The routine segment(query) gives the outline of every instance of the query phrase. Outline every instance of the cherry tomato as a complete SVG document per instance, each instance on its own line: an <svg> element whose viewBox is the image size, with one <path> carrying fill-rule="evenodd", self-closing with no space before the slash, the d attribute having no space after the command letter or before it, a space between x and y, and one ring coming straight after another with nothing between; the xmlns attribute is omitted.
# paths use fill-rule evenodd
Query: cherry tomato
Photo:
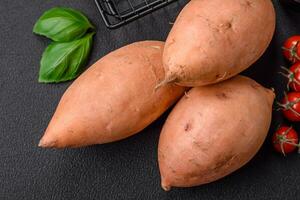
<svg viewBox="0 0 300 200"><path fill-rule="evenodd" d="M296 35L291 37L286 40L282 48L283 50L283 54L285 58L289 60L293 63L300 61L300 35Z"/></svg>
<svg viewBox="0 0 300 200"><path fill-rule="evenodd" d="M288 120L293 121L295 122L300 121L300 92L291 92L287 94L286 94L281 103L279 103L277 104L281 107L278 109L282 110L282 111L284 115Z"/></svg>
<svg viewBox="0 0 300 200"><path fill-rule="evenodd" d="M285 71L279 73L281 74L287 78L288 80L288 81L287 85L288 91L290 87L293 91L300 92L300 62L297 62L288 69L284 67L281 68Z"/></svg>
<svg viewBox="0 0 300 200"><path fill-rule="evenodd" d="M277 130L272 137L272 143L275 150L280 153L284 154L284 155L292 152L299 146L298 144L299 140L297 132L291 127L284 126L280 126Z"/></svg>

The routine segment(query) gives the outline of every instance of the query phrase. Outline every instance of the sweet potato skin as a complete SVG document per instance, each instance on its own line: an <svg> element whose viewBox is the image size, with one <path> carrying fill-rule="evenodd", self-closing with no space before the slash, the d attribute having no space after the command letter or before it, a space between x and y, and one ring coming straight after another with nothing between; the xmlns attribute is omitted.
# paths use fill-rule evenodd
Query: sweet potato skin
<svg viewBox="0 0 300 200"><path fill-rule="evenodd" d="M49 125L43 137L40 142L40 147L53 147L57 148L70 147L78 147L96 144L101 144L116 141L130 136L142 130L157 118L179 98L183 95L185 89L175 85L154 89L158 82L162 80L164 76L164 72L162 64L162 54L164 43L157 41L145 41L131 44L121 48L109 54L98 61L78 78L68 89L63 96Z"/></svg>
<svg viewBox="0 0 300 200"><path fill-rule="evenodd" d="M251 79L242 76L238 76L223 82L214 85L192 88L177 104L169 116L164 126L160 137L158 151L158 158L162 184L163 189L168 190L172 187L185 187L196 186L217 180L233 172L248 162L257 152L263 143L267 134L271 122L272 106L274 95L273 91L264 88Z"/></svg>
<svg viewBox="0 0 300 200"><path fill-rule="evenodd" d="M275 28L275 13L271 0L226 0L226 4L223 0L193 0L186 5L179 15L167 39L165 49L163 55L163 61L166 73L166 82L175 82L180 85L189 86L199 86L206 85L222 81L234 76L247 68L257 60L264 52L271 41Z"/></svg>

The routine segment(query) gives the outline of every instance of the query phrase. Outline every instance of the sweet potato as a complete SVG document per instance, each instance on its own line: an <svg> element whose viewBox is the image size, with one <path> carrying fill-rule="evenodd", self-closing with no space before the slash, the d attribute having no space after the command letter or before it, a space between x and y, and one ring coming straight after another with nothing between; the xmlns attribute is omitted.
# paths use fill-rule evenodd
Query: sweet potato
<svg viewBox="0 0 300 200"><path fill-rule="evenodd" d="M163 62L166 73L166 78L159 86L170 82L175 82L180 85L189 86L200 86L220 82L236 75L247 68L257 60L264 52L268 46L272 38L275 27L275 13L271 0L192 0L184 8L179 15L167 39L165 49L163 55Z"/></svg>
<svg viewBox="0 0 300 200"><path fill-rule="evenodd" d="M43 137L40 142L39 146L60 148L67 147L76 147L113 142L130 136L142 130L157 118L179 98L183 95L185 89L176 85L172 85L155 90L157 83L163 79L164 75L162 60L163 42L155 41L146 41L132 44L119 49L109 54L98 61L78 78L68 89L63 96L51 121Z"/></svg>
<svg viewBox="0 0 300 200"><path fill-rule="evenodd" d="M196 87L190 90L185 97L180 100L171 113L164 126L159 140L158 157L163 189L169 190L173 187L186 187L195 186L211 182L221 178L231 173L246 164L257 152L263 143L267 134L271 122L272 106L274 95L273 91L266 89L251 79L242 76L238 76L223 82L213 85Z"/></svg>

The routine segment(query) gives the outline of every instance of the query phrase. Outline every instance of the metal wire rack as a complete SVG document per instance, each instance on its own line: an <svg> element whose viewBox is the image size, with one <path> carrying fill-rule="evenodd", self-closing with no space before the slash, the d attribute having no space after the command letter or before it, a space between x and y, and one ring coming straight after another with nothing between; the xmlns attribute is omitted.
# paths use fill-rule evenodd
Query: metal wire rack
<svg viewBox="0 0 300 200"><path fill-rule="evenodd" d="M109 28L114 29L133 21L136 19L141 17L167 5L171 3L177 1L175 0L95 0L95 2L100 13L104 21L105 25Z"/></svg>

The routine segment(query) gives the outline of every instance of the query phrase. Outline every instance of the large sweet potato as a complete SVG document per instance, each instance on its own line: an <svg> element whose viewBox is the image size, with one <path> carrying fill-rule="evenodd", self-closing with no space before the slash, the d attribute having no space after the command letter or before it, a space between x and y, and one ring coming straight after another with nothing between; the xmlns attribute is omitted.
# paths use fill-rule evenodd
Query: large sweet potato
<svg viewBox="0 0 300 200"><path fill-rule="evenodd" d="M75 147L112 142L128 137L142 130L157 118L179 98L184 92L184 88L178 86L172 85L155 90L155 86L163 79L164 75L162 60L163 42L155 41L145 41L136 43L126 46L111 53L101 59L80 76L68 89L63 96L53 117L39 145L43 147Z"/></svg>
<svg viewBox="0 0 300 200"><path fill-rule="evenodd" d="M160 138L158 152L158 158L162 181L162 186L165 190L169 190L172 186L179 187L186 187L195 186L211 182L221 178L233 172L248 162L257 152L263 143L267 134L271 122L272 106L274 95L272 91L263 87L251 79L241 76L237 76L232 79L214 85L198 87L191 89L186 96L181 99L169 116L163 128Z"/></svg>
<svg viewBox="0 0 300 200"><path fill-rule="evenodd" d="M174 82L186 86L200 86L218 82L234 76L247 68L257 60L264 52L268 46L272 38L275 27L275 13L271 0L192 0L187 4L178 17L167 39L165 49L163 55L163 61L166 73L166 77L163 83Z"/></svg>

